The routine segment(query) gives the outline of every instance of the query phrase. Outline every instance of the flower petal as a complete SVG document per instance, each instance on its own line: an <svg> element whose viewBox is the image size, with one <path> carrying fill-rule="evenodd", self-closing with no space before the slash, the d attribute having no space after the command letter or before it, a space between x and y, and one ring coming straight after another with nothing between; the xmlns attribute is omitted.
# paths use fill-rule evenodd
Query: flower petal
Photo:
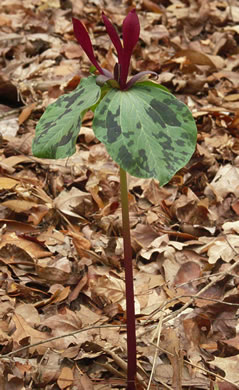
<svg viewBox="0 0 239 390"><path fill-rule="evenodd" d="M131 10L125 19L124 19L122 32L123 30L123 37L124 49L130 51L131 51L132 54L133 49L138 41L140 32L140 25L138 17L135 9Z"/></svg>
<svg viewBox="0 0 239 390"><path fill-rule="evenodd" d="M92 44L88 33L81 21L75 18L72 18L74 34L78 42L79 43L91 62L97 69L101 74L105 74L103 70L98 63L94 54Z"/></svg>
<svg viewBox="0 0 239 390"><path fill-rule="evenodd" d="M102 13L102 18L106 28L107 32L110 37L110 38L116 49L118 56L119 63L121 63L123 54L123 48L120 39L114 26L113 25L103 12Z"/></svg>
<svg viewBox="0 0 239 390"><path fill-rule="evenodd" d="M121 87L124 87L126 83L129 69L130 60L132 53L133 50L135 46L138 41L140 32L140 26L138 17L135 9L131 10L123 22L123 26L122 30L123 34L124 52L121 70Z"/></svg>

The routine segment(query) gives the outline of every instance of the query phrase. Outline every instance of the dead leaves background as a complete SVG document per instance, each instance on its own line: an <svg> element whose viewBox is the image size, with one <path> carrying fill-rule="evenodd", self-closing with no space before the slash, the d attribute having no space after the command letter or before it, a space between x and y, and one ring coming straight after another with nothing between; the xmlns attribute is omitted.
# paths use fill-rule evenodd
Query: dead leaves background
<svg viewBox="0 0 239 390"><path fill-rule="evenodd" d="M141 25L141 37L132 64L132 74L149 68L159 73L159 82L166 86L191 108L198 126L198 145L191 162L163 189L154 181L129 177L130 214L134 255L139 389L239 389L237 362L239 354L238 327L239 167L239 124L238 65L239 7L237 1L172 0L152 1L100 1L32 0L2 0L0 7L0 132L0 224L1 228L0 257L0 388L6 390L17 389L72 390L125 388L125 306L118 168L108 157L103 145L98 143L91 128L91 114L86 115L78 140L77 154L66 160L40 160L31 155L31 144L36 123L46 106L63 93L73 90L88 71L88 60L74 39L71 21L72 13L82 20L92 35L95 49L102 66L111 69L115 62L115 54L99 21L102 8L118 28L130 8L136 6Z"/></svg>

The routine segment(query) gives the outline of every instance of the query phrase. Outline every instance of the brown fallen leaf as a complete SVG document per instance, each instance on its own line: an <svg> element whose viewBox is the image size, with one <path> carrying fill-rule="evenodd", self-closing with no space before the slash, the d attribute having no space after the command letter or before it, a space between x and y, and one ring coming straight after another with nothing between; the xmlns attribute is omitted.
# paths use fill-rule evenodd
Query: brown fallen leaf
<svg viewBox="0 0 239 390"><path fill-rule="evenodd" d="M46 258L42 259L36 263L36 267L35 267L37 275L49 283L53 284L58 283L65 283L70 281L71 275L71 264L70 260L66 257L62 257L59 259L55 259L55 260L51 257L44 257ZM75 275L76 277L77 279L77 275Z"/></svg>
<svg viewBox="0 0 239 390"><path fill-rule="evenodd" d="M64 335L71 332L79 330L82 326L82 322L79 313L74 313L71 309L64 308L61 313L51 316L46 319L41 323L51 329L51 333L52 337ZM54 347L60 350L67 348L71 343L74 345L87 340L87 333L82 332L73 336L65 337L61 339L54 341Z"/></svg>
<svg viewBox="0 0 239 390"><path fill-rule="evenodd" d="M15 314L14 314L12 318L13 323L15 324L16 330L13 332L12 337L15 348L16 349L21 347L21 343L24 339L29 340L29 344L32 344L47 340L50 336L45 332L41 332L32 328L21 315ZM40 354L44 354L47 350L48 348L52 348L53 346L51 342L47 342L43 344L29 348L30 353L34 353L36 351Z"/></svg>
<svg viewBox="0 0 239 390"><path fill-rule="evenodd" d="M181 390L182 388L182 375L183 359L183 355L181 347L179 338L175 330L171 328L169 328L163 332L163 341L162 346L166 351L168 358L172 364L173 370L172 384L173 388L177 388L177 390Z"/></svg>
<svg viewBox="0 0 239 390"><path fill-rule="evenodd" d="M196 292L196 290L193 286L192 283L193 281L201 276L201 268L199 264L193 261L188 261L184 263L183 263L179 269L175 277L174 281L174 285L177 286L179 285L182 290L189 294L191 293L192 294ZM184 286L180 286L181 284Z"/></svg>
<svg viewBox="0 0 239 390"><path fill-rule="evenodd" d="M186 57L189 62L194 65L206 65L212 67L210 68L215 68L215 66L211 59L208 56L201 52L194 50L180 50L175 54L175 58L184 57Z"/></svg>
<svg viewBox="0 0 239 390"><path fill-rule="evenodd" d="M0 219L0 229L3 225L6 226L5 230L9 232L14 232L18 234L19 233L21 234L32 233L36 232L36 227L33 226L27 223L25 223L18 221L7 219Z"/></svg>
<svg viewBox="0 0 239 390"><path fill-rule="evenodd" d="M94 388L93 384L89 378L86 374L82 374L84 375L81 375L78 381L79 385L79 390L94 390L95 386Z"/></svg>
<svg viewBox="0 0 239 390"><path fill-rule="evenodd" d="M60 193L57 198L54 199L54 206L66 215L78 218L83 218L80 216L86 212L86 210L91 210L93 209L93 205L92 198L90 194L82 191L74 187L69 191L64 190Z"/></svg>
<svg viewBox="0 0 239 390"><path fill-rule="evenodd" d="M234 355L236 356L222 357L214 357L214 360L210 362L210 366L215 367L217 367L225 372L225 379L228 380L236 386L238 386L239 384L239 373L237 367L238 369L239 359L239 355Z"/></svg>
<svg viewBox="0 0 239 390"><path fill-rule="evenodd" d="M142 5L144 9L149 11L152 12L158 13L160 14L164 13L163 9L157 4L155 4L157 3L150 0L143 0L143 1Z"/></svg>
<svg viewBox="0 0 239 390"><path fill-rule="evenodd" d="M82 278L80 280L76 286L70 294L68 300L70 303L78 298L78 296L82 290L82 289L86 287L88 282L88 278L87 274L84 274Z"/></svg>
<svg viewBox="0 0 239 390"><path fill-rule="evenodd" d="M70 287L68 286L60 290L61 289L57 289L49 299L46 299L42 301L37 302L34 306L37 308L41 308L47 305L61 302L63 301L67 298L70 293ZM52 288L54 286L53 284Z"/></svg>
<svg viewBox="0 0 239 390"><path fill-rule="evenodd" d="M4 190L3 189L7 190L12 189L17 185L19 184L19 181L16 180L8 177L0 177L0 190Z"/></svg>
<svg viewBox="0 0 239 390"><path fill-rule="evenodd" d="M49 256L50 252L43 248L39 243L31 241L21 237L17 236L15 232L7 232L2 235L0 245L0 251L5 246L7 245L12 246L13 250L12 253L13 257L15 252L17 258L17 248L19 248L25 251L32 259L35 258L43 258L47 256Z"/></svg>
<svg viewBox="0 0 239 390"><path fill-rule="evenodd" d="M12 200L8 200L4 202L2 202L2 205L8 208L17 213L25 213L30 214L28 220L34 224L34 225L38 225L46 214L50 211L47 205L39 204L32 201L20 199L14 199Z"/></svg>
<svg viewBox="0 0 239 390"><path fill-rule="evenodd" d="M34 110L36 106L36 103L33 103L29 105L24 108L18 118L18 121L19 125L20 125L26 121Z"/></svg>
<svg viewBox="0 0 239 390"><path fill-rule="evenodd" d="M73 240L73 242L78 254L83 257L84 256L88 257L87 256L86 250L90 250L91 246L91 242L87 239L85 238L83 234L79 232L69 231L68 234Z"/></svg>
<svg viewBox="0 0 239 390"><path fill-rule="evenodd" d="M57 380L57 383L60 389L63 390L66 388L69 388L72 384L74 380L74 377L72 369L69 367L66 366L62 367L60 374Z"/></svg>

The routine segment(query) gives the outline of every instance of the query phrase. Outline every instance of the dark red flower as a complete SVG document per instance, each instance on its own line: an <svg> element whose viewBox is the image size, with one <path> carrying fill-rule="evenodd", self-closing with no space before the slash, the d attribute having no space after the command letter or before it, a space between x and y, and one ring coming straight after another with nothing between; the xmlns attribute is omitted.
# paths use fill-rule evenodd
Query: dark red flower
<svg viewBox="0 0 239 390"><path fill-rule="evenodd" d="M109 36L117 52L118 58L118 62L115 66L113 74L100 66L94 54L92 44L89 35L81 21L73 17L73 27L75 36L84 51L87 55L91 62L99 72L101 76L98 78L101 83L110 80L115 80L119 86L120 90L124 90L130 88L135 82L139 80L145 75L150 73L156 75L156 73L151 71L145 71L133 76L127 83L131 56L134 48L138 41L140 32L140 26L138 17L134 8L124 20L122 28L123 42L123 46L114 26L103 12L102 14L102 18Z"/></svg>

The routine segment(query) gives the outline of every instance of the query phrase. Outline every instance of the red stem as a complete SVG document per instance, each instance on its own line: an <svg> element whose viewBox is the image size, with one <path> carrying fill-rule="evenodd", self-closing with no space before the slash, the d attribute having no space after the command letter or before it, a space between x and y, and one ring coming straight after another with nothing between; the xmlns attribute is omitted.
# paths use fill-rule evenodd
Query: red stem
<svg viewBox="0 0 239 390"><path fill-rule="evenodd" d="M120 168L120 177L121 197L122 213L123 231L124 253L125 276L126 290L126 305L127 327L127 347L128 363L127 382L128 380L127 390L135 390L136 366L136 335L135 318L134 295L133 275L132 254L130 234L129 212L128 205L127 177L124 169Z"/></svg>

